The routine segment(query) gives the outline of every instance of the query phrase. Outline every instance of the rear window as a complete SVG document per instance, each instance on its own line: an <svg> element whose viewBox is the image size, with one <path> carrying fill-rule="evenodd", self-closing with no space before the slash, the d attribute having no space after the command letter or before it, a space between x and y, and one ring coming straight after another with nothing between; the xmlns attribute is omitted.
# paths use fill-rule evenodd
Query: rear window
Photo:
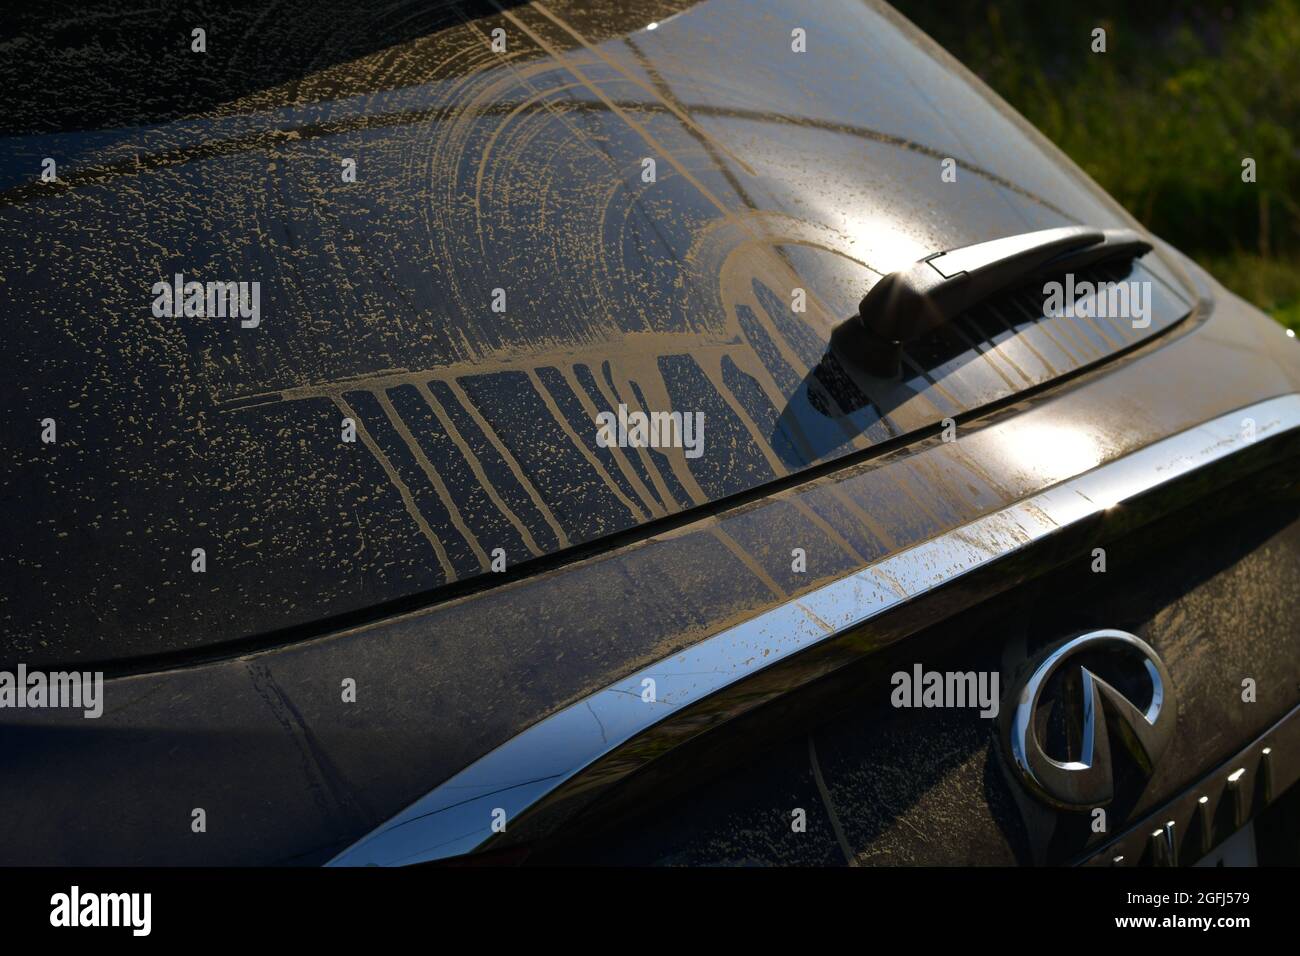
<svg viewBox="0 0 1300 956"><path fill-rule="evenodd" d="M1129 225L1119 211L888 14L855 2L772 3L630 4L619 14L562 1L490 14L448 6L392 24L348 7L332 20L305 4L289 64L276 44L231 47L215 39L253 30L237 10L214 18L202 76L172 95L189 51L155 53L129 16L93 38L64 35L37 10L23 15L4 70L35 77L52 55L68 64L49 110L20 82L0 151L0 301L9 319L1 361L7 414L0 614L6 660L33 663L111 660L194 651L257 635L303 636L369 612L436 598L450 587L737 494L914 431L1096 362L1178 320L1188 305L1154 255L1125 277L1150 284L1150 324L1077 316L1046 319L1028 289L909 346L900 380L863 389L826 355L829 332L882 275L938 250L1060 224Z"/></svg>

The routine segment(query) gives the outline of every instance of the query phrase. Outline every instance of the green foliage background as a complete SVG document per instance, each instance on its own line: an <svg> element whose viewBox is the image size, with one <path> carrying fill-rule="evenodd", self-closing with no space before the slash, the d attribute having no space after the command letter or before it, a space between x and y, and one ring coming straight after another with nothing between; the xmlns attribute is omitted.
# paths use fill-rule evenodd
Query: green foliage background
<svg viewBox="0 0 1300 956"><path fill-rule="evenodd" d="M1300 0L1208 4L1154 0L1131 2L1048 3L1012 0L972 3L949 0L893 0L895 7L967 65L1151 229L1203 264L1224 284L1273 314L1281 323L1300 330L1300 50ZM1256 159L1257 182L1242 183L1242 159ZM1092 53L1092 30L1106 29L1106 53Z"/></svg>

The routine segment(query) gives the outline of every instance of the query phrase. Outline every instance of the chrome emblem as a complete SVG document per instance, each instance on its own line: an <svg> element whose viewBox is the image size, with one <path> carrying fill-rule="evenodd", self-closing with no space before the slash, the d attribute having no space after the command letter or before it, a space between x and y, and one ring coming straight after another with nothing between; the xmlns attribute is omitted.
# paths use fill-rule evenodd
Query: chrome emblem
<svg viewBox="0 0 1300 956"><path fill-rule="evenodd" d="M1020 687L1010 725L1009 752L1012 763L1029 788L1041 798L1060 807L1081 810L1106 805L1116 796L1111 752L1111 737L1117 738L1147 777L1172 740L1177 713L1168 672L1155 651L1137 636L1118 630L1099 630L1072 639L1049 653ZM1065 708L1064 718L1077 733L1077 758L1058 760L1046 754L1038 737L1039 713L1043 692L1053 674L1073 664L1076 674L1062 673L1068 678L1077 677L1077 681L1065 685L1079 692L1061 694L1055 706ZM1150 703L1143 712L1129 698L1074 659L1083 655L1107 658L1129 666L1134 677L1141 679L1140 660L1151 688Z"/></svg>

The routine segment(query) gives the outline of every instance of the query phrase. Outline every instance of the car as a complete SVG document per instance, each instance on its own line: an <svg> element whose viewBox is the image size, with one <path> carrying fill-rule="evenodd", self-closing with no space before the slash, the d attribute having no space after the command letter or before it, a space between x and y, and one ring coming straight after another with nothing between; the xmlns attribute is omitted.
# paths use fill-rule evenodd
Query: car
<svg viewBox="0 0 1300 956"><path fill-rule="evenodd" d="M94 20L53 22L41 9L14 13L0 171L0 287L5 454L0 549L0 863L7 865L1172 865L1296 862L1300 764L1300 344L1141 224L977 78L887 5L853 0L642 0L596 5L550 0L401 8L287 2L269 19L242 5L141 11L117 2Z"/></svg>

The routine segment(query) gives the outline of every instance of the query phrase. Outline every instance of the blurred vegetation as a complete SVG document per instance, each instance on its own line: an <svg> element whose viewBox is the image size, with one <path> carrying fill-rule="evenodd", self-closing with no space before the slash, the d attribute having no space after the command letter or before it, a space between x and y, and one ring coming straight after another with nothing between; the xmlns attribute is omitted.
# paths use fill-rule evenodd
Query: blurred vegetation
<svg viewBox="0 0 1300 956"><path fill-rule="evenodd" d="M1209 4L1160 0L1071 4L1002 0L973 4L940 0L891 0L898 9L977 74L1085 170L1150 229L1197 260L1225 285L1300 330L1300 0L1278 0ZM1106 30L1106 53L1092 53L1092 30ZM1256 160L1256 183L1242 182L1242 160Z"/></svg>

